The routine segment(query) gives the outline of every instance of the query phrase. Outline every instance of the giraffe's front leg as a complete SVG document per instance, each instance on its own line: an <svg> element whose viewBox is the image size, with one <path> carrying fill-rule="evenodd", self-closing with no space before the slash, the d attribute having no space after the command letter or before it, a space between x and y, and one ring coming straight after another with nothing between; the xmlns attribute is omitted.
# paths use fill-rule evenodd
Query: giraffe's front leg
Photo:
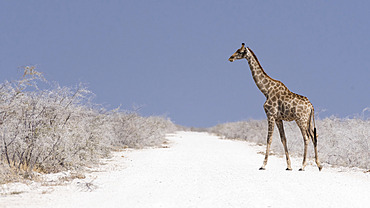
<svg viewBox="0 0 370 208"><path fill-rule="evenodd" d="M283 125L283 121L281 120L277 120L276 123L277 126L280 134L281 141L283 145L286 156L287 167L286 170L290 171L292 170L291 165L291 163L288 150L286 138Z"/></svg>
<svg viewBox="0 0 370 208"><path fill-rule="evenodd" d="M268 129L267 144L265 156L262 167L261 166L260 170L265 170L265 167L267 164L270 148L272 140L273 130L274 132L275 119L272 117L268 117Z"/></svg>

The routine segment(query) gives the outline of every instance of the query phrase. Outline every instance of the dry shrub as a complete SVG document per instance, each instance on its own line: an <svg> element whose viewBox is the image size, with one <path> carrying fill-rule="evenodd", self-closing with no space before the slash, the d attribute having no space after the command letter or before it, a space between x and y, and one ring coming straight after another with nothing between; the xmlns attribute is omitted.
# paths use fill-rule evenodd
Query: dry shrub
<svg viewBox="0 0 370 208"><path fill-rule="evenodd" d="M370 131L370 120L362 118L342 119L334 117L322 119L316 120L316 125L319 136L318 139L318 147L319 157L321 161L334 166L357 167L359 168L370 169L370 151L369 147ZM239 139L265 145L267 138L267 121L257 120L251 120L222 124L218 125L209 129L210 132L215 133L229 139ZM287 137L288 148L291 155L301 157L303 153L303 147L304 147L302 135L295 122L284 122L286 138ZM280 155L284 155L284 151L282 146L277 128L275 126L272 145L272 151ZM314 156L312 143L310 143L307 156L312 157Z"/></svg>
<svg viewBox="0 0 370 208"><path fill-rule="evenodd" d="M26 67L24 75L21 80L0 84L0 182L10 182L18 175L28 178L32 176L32 172L49 173L70 169L74 169L95 164L102 158L108 156L111 151L127 146L137 148L141 148L149 146L157 146L164 141L164 134L174 130L175 126L170 120L160 117L143 117L134 112L132 113L118 110L108 111L91 103L92 93L81 84L74 88L55 86L47 90L42 90L37 87L37 83L46 82L41 73L37 72L34 67Z"/></svg>

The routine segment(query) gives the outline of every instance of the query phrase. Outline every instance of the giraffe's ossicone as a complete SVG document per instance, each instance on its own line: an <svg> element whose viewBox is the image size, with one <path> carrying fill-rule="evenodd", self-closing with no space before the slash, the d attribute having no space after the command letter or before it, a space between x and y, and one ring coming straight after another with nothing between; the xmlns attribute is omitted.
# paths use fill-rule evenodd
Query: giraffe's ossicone
<svg viewBox="0 0 370 208"><path fill-rule="evenodd" d="M290 91L283 83L268 76L261 65L253 51L242 43L242 45L229 59L230 62L245 58L248 62L254 80L258 88L265 95L266 100L263 106L267 117L268 125L267 146L265 156L261 170L264 170L267 163L275 124L276 124L279 130L281 140L285 150L287 165L287 170L292 170L286 141L286 137L284 132L283 121L295 121L300 129L304 140L304 150L302 166L300 170L304 170L307 163L307 147L310 139L312 140L314 147L316 164L321 172L322 166L318 158L317 145L317 137L314 118L314 109L307 97L296 94Z"/></svg>

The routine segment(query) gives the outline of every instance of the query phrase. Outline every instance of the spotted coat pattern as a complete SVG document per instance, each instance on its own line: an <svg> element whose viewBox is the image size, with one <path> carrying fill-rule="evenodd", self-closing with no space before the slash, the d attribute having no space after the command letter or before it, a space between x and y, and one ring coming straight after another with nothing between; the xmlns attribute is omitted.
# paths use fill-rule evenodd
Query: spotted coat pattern
<svg viewBox="0 0 370 208"><path fill-rule="evenodd" d="M315 161L320 171L322 167L318 158L317 147L317 139L316 130L314 126L314 109L307 97L291 92L283 83L268 76L262 67L253 51L249 48L246 48L244 42L241 48L236 51L229 59L230 62L241 59L247 59L254 80L258 88L265 95L266 100L263 106L268 120L268 129L267 144L265 156L261 170L264 170L267 163L269 153L275 124L276 124L279 130L281 140L285 150L287 166L287 170L292 170L286 141L286 137L284 132L283 121L295 121L300 129L304 140L304 150L302 166L300 170L304 170L307 163L307 147L310 139L313 141L315 154Z"/></svg>

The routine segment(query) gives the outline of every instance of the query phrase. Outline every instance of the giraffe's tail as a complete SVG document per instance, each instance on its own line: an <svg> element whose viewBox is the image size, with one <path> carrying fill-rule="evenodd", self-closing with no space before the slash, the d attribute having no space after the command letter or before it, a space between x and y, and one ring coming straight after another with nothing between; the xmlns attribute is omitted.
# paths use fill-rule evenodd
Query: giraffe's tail
<svg viewBox="0 0 370 208"><path fill-rule="evenodd" d="M317 144L317 138L318 136L316 131L315 122L314 112L314 108L312 107L310 115L310 118L308 124L309 128L307 132L308 132L309 135L307 136L311 137L312 140L314 145L315 156L315 160L317 165L319 169L319 171L321 171L323 166L321 164L318 157ZM313 130L312 127L312 122L313 124Z"/></svg>
<svg viewBox="0 0 370 208"><path fill-rule="evenodd" d="M315 124L314 112L314 108L312 108L310 114L310 118L308 124L308 135L311 139L312 138L314 144L316 145L317 143L317 134Z"/></svg>

